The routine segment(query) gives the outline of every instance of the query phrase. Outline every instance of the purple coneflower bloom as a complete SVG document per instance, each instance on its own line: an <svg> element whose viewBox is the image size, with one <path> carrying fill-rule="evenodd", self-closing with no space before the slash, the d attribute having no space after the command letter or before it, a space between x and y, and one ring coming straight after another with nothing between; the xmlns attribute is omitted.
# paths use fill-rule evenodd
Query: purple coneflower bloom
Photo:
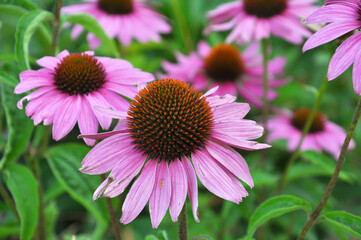
<svg viewBox="0 0 361 240"><path fill-rule="evenodd" d="M212 23L204 32L208 33L212 31L224 31L232 29L232 31L225 41L228 42L233 42L234 40L238 40L248 42L252 40L259 40L265 38L269 38L271 34L285 39L290 42L298 44L302 42L304 36L309 36L310 32L304 27L300 21L301 17L307 16L318 8L312 4L318 1L316 0L242 0L223 4L208 13L208 16Z"/></svg>
<svg viewBox="0 0 361 240"><path fill-rule="evenodd" d="M137 217L148 201L150 214L153 228L157 228L169 208L172 220L176 221L185 201L187 193L190 199L195 221L199 221L197 210L198 206L198 195L196 174L205 187L217 196L236 203L241 202L248 194L239 179L253 188L253 181L246 162L243 157L230 146L246 150L256 150L271 147L266 144L261 144L249 140L261 137L264 129L254 121L242 119L250 109L248 104L235 102L236 97L228 95L222 97L209 95L215 92L215 88L204 95L184 82L172 79L167 79L154 82L142 89L134 99L127 112L99 109L106 116L121 119L114 132L83 136L94 139L104 139L91 150L84 159L82 163L81 171L88 174L102 174L111 171L108 177L94 193L94 199L102 197L114 197L122 193L136 175L140 174L130 189L122 208L121 222L127 224Z"/></svg>
<svg viewBox="0 0 361 240"><path fill-rule="evenodd" d="M144 2L137 0L91 0L86 3L79 4L68 6L62 8L62 13L73 14L84 13L88 13L98 20L99 23L103 28L106 34L111 38L117 38L123 45L129 45L133 38L143 43L151 41L161 41L160 33L168 33L171 31L171 27L166 22L164 17L147 6ZM96 48L101 42L94 34L90 33L87 36L88 41L92 49ZM85 29L80 25L76 25L73 30L71 37L76 38Z"/></svg>
<svg viewBox="0 0 361 240"><path fill-rule="evenodd" d="M309 132L306 136L301 146L301 151L310 150L315 150L319 152L324 150L332 154L337 159L339 155L346 136L344 129L332 122L328 121L322 113L318 112L315 117ZM287 112L279 114L269 121L267 126L268 126L270 133L268 139L270 142L278 139L288 139L288 147L290 151L294 151L299 143L304 125L311 114L310 109L302 108L296 111L292 114ZM352 141L349 148L354 148L355 143Z"/></svg>
<svg viewBox="0 0 361 240"><path fill-rule="evenodd" d="M203 90L219 86L217 93L220 95L230 94L231 95L237 95L237 92L247 101L258 107L262 107L263 87L262 74L263 76L262 56L258 51L258 44L253 44L242 53L234 46L227 44L220 44L212 48L205 42L201 42L198 46L198 52L192 52L188 57L178 52L176 55L178 62L176 64L164 61L162 65L169 76L183 81L190 82L198 89ZM286 83L287 79L277 79L284 73L283 70L286 60L286 58L279 57L269 61L269 84L271 88L269 93L269 100L274 100L278 95L272 88L280 86Z"/></svg>
<svg viewBox="0 0 361 240"><path fill-rule="evenodd" d="M97 133L99 121L102 128L107 130L110 126L112 120L94 111L94 106L99 106L121 110L126 110L129 106L129 102L118 95L120 94L129 98L133 98L137 94L137 89L134 85L154 80L153 75L139 70L132 67L130 63L124 60L105 57L94 57L92 52L78 53L70 54L66 49L56 57L47 56L37 60L37 63L44 68L37 70L27 70L20 73L20 82L16 87L14 93L20 94L36 88L36 90L23 98L18 103L18 108L23 109L23 101L29 101L26 107L25 113L34 120L34 124L37 125L43 121L45 125L53 124L53 128L52 132L54 140L59 140L69 133L73 128L77 121L81 134L87 134ZM89 145L93 145L95 140L85 139L85 142Z"/></svg>
<svg viewBox="0 0 361 240"><path fill-rule="evenodd" d="M303 48L303 52L336 39L357 29L361 29L361 2L358 0L330 0L325 2L327 4L309 16L306 20L308 24L319 23L330 23L324 27L309 38ZM353 63L353 84L355 93L361 96L361 33L357 33L351 36L338 47L330 62L327 76L330 81L336 78L341 74Z"/></svg>

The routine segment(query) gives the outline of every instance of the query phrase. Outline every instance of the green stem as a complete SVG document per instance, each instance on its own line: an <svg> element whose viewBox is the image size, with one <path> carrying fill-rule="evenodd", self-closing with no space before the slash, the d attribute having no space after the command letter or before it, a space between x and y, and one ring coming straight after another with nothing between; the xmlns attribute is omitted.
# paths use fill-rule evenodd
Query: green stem
<svg viewBox="0 0 361 240"><path fill-rule="evenodd" d="M287 163L287 165L283 175L278 189L278 193L280 193L283 189L286 183L289 172L295 161L298 158L302 144L312 125L312 123L318 110L323 96L326 91L328 84L328 80L326 76L323 80L320 90L318 94L315 102L313 106L311 114L306 123L303 129L301 137L295 150L289 159Z"/></svg>
<svg viewBox="0 0 361 240"><path fill-rule="evenodd" d="M263 61L263 122L265 130L265 132L263 138L266 139L267 137L268 127L267 127L269 111L269 103L268 99L269 85L268 61L269 61L268 51L269 39L262 39L262 43Z"/></svg>
<svg viewBox="0 0 361 240"><path fill-rule="evenodd" d="M53 31L51 47L51 55L54 56L56 55L57 44L58 42L58 38L60 26L60 11L62 4L62 0L57 0L56 10L55 15L55 17L53 25Z"/></svg>
<svg viewBox="0 0 361 240"><path fill-rule="evenodd" d="M181 212L180 213L178 218L179 228L179 240L188 240L188 230L187 217L186 208L186 204L185 202Z"/></svg>
<svg viewBox="0 0 361 240"><path fill-rule="evenodd" d="M20 217L16 209L14 202L13 203L12 199L8 193L3 185L3 184L0 183L0 194L4 200L5 202L10 208L13 212L15 216L16 216L19 221L20 219Z"/></svg>
<svg viewBox="0 0 361 240"><path fill-rule="evenodd" d="M189 30L188 26L183 9L181 5L179 0L171 0L171 4L175 17L176 22L179 24L180 32L181 32L181 36L188 52L192 51L194 47L194 46L190 30Z"/></svg>
<svg viewBox="0 0 361 240"><path fill-rule="evenodd" d="M346 153L347 151L355 129L359 120L361 113L361 98L360 98L355 112L347 133L346 138L343 144L340 155L338 159L336 167L334 172L331 178L327 188L319 204L310 217L306 223L301 233L298 238L298 240L303 240L305 237L308 231L314 223L327 202L327 201L331 194L337 181L340 172L345 159Z"/></svg>
<svg viewBox="0 0 361 240"><path fill-rule="evenodd" d="M115 239L117 240L121 240L121 236L119 227L116 215L110 198L106 197L105 199L106 199L107 206L111 221L114 233ZM106 178L105 174L102 174L101 177L101 179L103 182Z"/></svg>

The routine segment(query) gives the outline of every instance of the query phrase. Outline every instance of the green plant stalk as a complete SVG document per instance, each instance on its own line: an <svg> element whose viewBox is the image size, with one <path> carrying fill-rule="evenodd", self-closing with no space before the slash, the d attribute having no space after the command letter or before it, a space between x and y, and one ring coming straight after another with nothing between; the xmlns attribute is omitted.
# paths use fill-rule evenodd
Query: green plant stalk
<svg viewBox="0 0 361 240"><path fill-rule="evenodd" d="M116 240L121 240L121 236L119 227L116 215L110 198L106 197L105 197L109 214L110 215L111 223L113 228L114 234ZM102 174L101 176L101 180L104 181L105 181L106 177L105 174Z"/></svg>
<svg viewBox="0 0 361 240"><path fill-rule="evenodd" d="M15 216L16 216L19 221L20 219L20 217L16 209L16 207L10 196L1 182L0 183L0 194L4 200L5 202L10 208L13 212Z"/></svg>
<svg viewBox="0 0 361 240"><path fill-rule="evenodd" d="M181 36L188 52L192 51L194 47L194 44L192 38L191 33L188 27L188 25L179 0L171 0L171 4L175 17L176 22L178 22L180 28Z"/></svg>
<svg viewBox="0 0 361 240"><path fill-rule="evenodd" d="M183 207L180 213L178 218L179 232L179 240L188 240L188 228L187 219L186 206L186 202L185 202Z"/></svg>
<svg viewBox="0 0 361 240"><path fill-rule="evenodd" d="M298 240L303 240L305 237L308 231L314 223L327 202L327 201L331 194L337 181L340 172L345 159L346 154L355 129L360 118L361 112L361 98L360 98L353 117L351 123L347 132L346 138L343 144L340 155L338 159L336 167L334 172L331 178L327 188L319 204L312 214L311 214L302 231L298 238Z"/></svg>
<svg viewBox="0 0 361 240"><path fill-rule="evenodd" d="M51 55L54 56L56 55L57 46L59 34L60 26L60 11L62 4L62 0L57 0L56 10L55 14L55 18L53 24L53 31L51 47Z"/></svg>
<svg viewBox="0 0 361 240"><path fill-rule="evenodd" d="M307 121L303 129L301 137L295 150L289 159L287 163L287 165L283 175L278 189L278 193L280 193L283 189L286 183L289 172L295 161L298 158L302 144L312 125L312 123L318 110L323 96L326 91L328 84L328 80L326 76L325 78L324 78L315 102L313 106L311 114L307 120Z"/></svg>
<svg viewBox="0 0 361 240"><path fill-rule="evenodd" d="M268 63L269 59L268 52L269 39L262 39L261 43L262 43L263 63L263 124L265 129L264 132L263 138L266 139L267 137L268 128L267 126L268 122L269 108L268 94L269 90L269 74Z"/></svg>

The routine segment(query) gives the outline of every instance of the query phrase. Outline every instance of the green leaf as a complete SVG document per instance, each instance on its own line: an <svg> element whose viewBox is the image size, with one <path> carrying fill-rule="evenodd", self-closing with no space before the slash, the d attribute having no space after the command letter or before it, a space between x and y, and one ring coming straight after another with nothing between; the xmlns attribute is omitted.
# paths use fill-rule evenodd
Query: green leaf
<svg viewBox="0 0 361 240"><path fill-rule="evenodd" d="M37 182L35 178L30 171L25 167L21 165L15 164L9 164L4 172L5 178L5 182L13 197L15 201L16 207L19 214L21 223L20 236L20 240L30 240L34 234L37 222L38 210L38 204L39 204L37 188Z"/></svg>
<svg viewBox="0 0 361 240"><path fill-rule="evenodd" d="M19 64L21 70L25 70L30 69L29 59L28 52L28 48L31 37L34 32L43 21L49 20L53 20L53 14L49 12L41 10L35 10L24 15L19 19L16 31L15 54L17 57Z"/></svg>
<svg viewBox="0 0 361 240"><path fill-rule="evenodd" d="M84 28L90 32L94 33L103 43L104 44L110 47L112 52L114 55L114 57L119 58L119 53L115 44L106 34L103 29L98 23L96 19L91 16L87 14L73 14L75 15L70 15L66 17L64 21L82 25Z"/></svg>
<svg viewBox="0 0 361 240"><path fill-rule="evenodd" d="M361 238L361 218L355 215L342 211L332 211L334 212L329 212L324 215L320 218L321 221L325 221L329 223L334 226L338 227L351 234L357 237L357 238Z"/></svg>
<svg viewBox="0 0 361 240"><path fill-rule="evenodd" d="M16 16L20 16L26 13L27 11L27 10L21 7L13 5L5 4L0 4L0 13L3 14L13 15Z"/></svg>
<svg viewBox="0 0 361 240"><path fill-rule="evenodd" d="M159 240L156 236L152 235L147 235L149 236L146 236L145 240Z"/></svg>
<svg viewBox="0 0 361 240"><path fill-rule="evenodd" d="M9 74L8 74L4 72L0 71L0 82L2 82L13 87L15 87L19 82L19 81Z"/></svg>
<svg viewBox="0 0 361 240"><path fill-rule="evenodd" d="M38 7L35 4L28 0L3 0L2 3L20 6L28 9L34 10Z"/></svg>
<svg viewBox="0 0 361 240"><path fill-rule="evenodd" d="M7 239L11 236L19 236L20 231L19 224L17 223L2 223L0 226L0 239Z"/></svg>
<svg viewBox="0 0 361 240"><path fill-rule="evenodd" d="M306 151L301 153L301 157L305 158L309 161L321 168L325 173L325 175L330 176L332 175L335 169L336 165L337 162L324 154L314 151ZM357 179L357 176L349 171L341 170L339 177L341 179L347 182L352 183Z"/></svg>
<svg viewBox="0 0 361 240"><path fill-rule="evenodd" d="M15 160L25 151L28 142L31 136L33 128L32 120L27 117L24 112L19 110L16 105L17 101L19 101L22 95L14 95L12 87L0 83L0 92L2 105L5 111L6 119L9 135L8 140L3 157L0 161L0 170L4 168L6 164Z"/></svg>
<svg viewBox="0 0 361 240"><path fill-rule="evenodd" d="M84 206L97 220L98 224L93 237L95 239L100 239L108 224L108 218L106 204L103 198L95 201L93 201L92 195L100 183L100 179L99 176L90 176L82 173L77 169L81 166L81 162L89 150L89 148L79 144L64 144L62 145L58 145L49 149L44 153L51 169L57 180L69 194L72 198Z"/></svg>
<svg viewBox="0 0 361 240"><path fill-rule="evenodd" d="M311 207L309 203L299 198L292 196L285 195L283 196L278 196L270 199L260 205L256 210L250 219L246 239L251 239L253 235L257 228L270 219L275 218L284 214L290 212L302 209L308 213L311 211Z"/></svg>

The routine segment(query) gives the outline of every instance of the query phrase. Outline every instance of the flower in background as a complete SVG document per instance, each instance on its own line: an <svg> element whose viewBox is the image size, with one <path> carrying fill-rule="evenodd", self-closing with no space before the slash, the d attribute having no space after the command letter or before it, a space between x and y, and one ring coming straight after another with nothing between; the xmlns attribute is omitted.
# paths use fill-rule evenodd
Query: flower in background
<svg viewBox="0 0 361 240"><path fill-rule="evenodd" d="M176 64L165 61L162 64L168 76L188 82L190 82L196 87L194 88L203 90L219 86L217 93L220 95L230 94L236 96L238 91L244 99L258 107L262 107L263 87L263 82L262 78L263 74L262 57L258 50L258 44L253 44L242 53L234 46L227 44L220 44L212 48L205 42L201 42L198 46L198 53L192 52L188 57L178 52L176 56L178 63ZM277 79L284 73L283 70L286 60L286 58L279 57L269 61L269 84L271 88L269 92L268 100L274 100L278 95L272 88L280 86L286 83L287 79Z"/></svg>
<svg viewBox="0 0 361 240"><path fill-rule="evenodd" d="M344 129L332 122L328 121L322 113L318 112L313 121L309 132L306 136L301 146L301 151L310 150L315 150L319 152L324 150L332 154L337 159L339 155L346 136ZM293 114L287 113L283 113L276 116L273 119L269 120L268 126L270 133L268 139L271 142L278 139L288 139L288 147L290 151L294 151L298 144L302 135L303 128L311 114L310 109L302 108L297 110ZM352 141L349 148L354 148L355 143Z"/></svg>
<svg viewBox="0 0 361 240"><path fill-rule="evenodd" d="M123 45L129 45L133 38L143 43L151 41L160 41L161 39L160 33L169 33L172 29L166 22L164 17L155 11L146 6L146 4L138 0L92 0L85 3L67 6L62 8L62 13L72 14L87 13L93 16L103 28L106 34L111 38L117 38ZM93 33L88 33L87 38L91 48L93 49L99 46L101 42ZM84 30L81 25L75 25L71 35L73 39L79 36Z"/></svg>
<svg viewBox="0 0 361 240"><path fill-rule="evenodd" d="M222 97L209 95L215 92L215 88L204 95L184 82L172 79L166 79L151 83L140 91L131 104L128 112L103 109L97 109L106 116L121 119L116 131L80 137L96 139L104 139L87 154L82 163L81 171L88 174L102 174L111 171L108 177L98 188L94 194L94 199L102 197L114 197L122 193L135 176L140 172L139 176L132 186L123 204L121 222L127 224L136 218L149 200L149 210L153 227L157 228L169 208L172 220L176 221L185 201L187 193L190 199L195 220L199 221L197 210L198 206L198 195L196 174L205 187L217 196L236 203L241 202L248 194L239 179L253 188L253 181L246 162L241 155L229 146L247 150L257 150L271 147L266 144L262 144L249 140L261 137L264 129L253 121L243 119L250 109L248 104L235 102L236 97L228 95Z"/></svg>
<svg viewBox="0 0 361 240"><path fill-rule="evenodd" d="M309 16L306 20L307 24L320 23L329 23L309 38L303 47L303 52L336 39L357 29L361 29L361 6L359 0L330 0L325 2L327 4ZM353 63L353 84L355 93L361 96L361 33L357 33L346 39L337 49L330 62L327 76L330 81L336 78L341 74Z"/></svg>
<svg viewBox="0 0 361 240"><path fill-rule="evenodd" d="M288 41L294 43L299 44L303 41L303 37L311 35L310 33L302 24L300 20L301 17L307 16L318 8L312 4L318 1L316 0L242 0L223 4L219 6L214 10L208 12L208 17L212 23L205 31L207 33L214 31L221 31L232 30L225 41L229 43L235 40L248 42L252 40L259 40L265 38L269 38L271 34L283 38Z"/></svg>
<svg viewBox="0 0 361 240"><path fill-rule="evenodd" d="M94 57L92 52L79 53L69 54L68 50L63 50L57 57L51 57L47 56L37 60L37 63L44 68L37 70L28 70L20 73L20 82L16 87L14 93L20 94L33 89L37 89L23 98L18 103L18 108L23 109L23 101L29 101L26 107L25 113L34 120L34 124L37 125L43 121L45 125L53 124L53 128L52 132L54 140L59 140L69 133L73 128L77 121L81 134L88 134L97 133L99 123L103 129L109 129L112 120L94 111L94 106L99 106L121 110L126 110L129 106L129 102L117 94L120 94L129 98L133 98L137 92L137 88L133 85L154 80L153 75L139 70L132 67L130 63L124 60L105 57ZM93 145L95 140L85 139L85 142L89 145Z"/></svg>

